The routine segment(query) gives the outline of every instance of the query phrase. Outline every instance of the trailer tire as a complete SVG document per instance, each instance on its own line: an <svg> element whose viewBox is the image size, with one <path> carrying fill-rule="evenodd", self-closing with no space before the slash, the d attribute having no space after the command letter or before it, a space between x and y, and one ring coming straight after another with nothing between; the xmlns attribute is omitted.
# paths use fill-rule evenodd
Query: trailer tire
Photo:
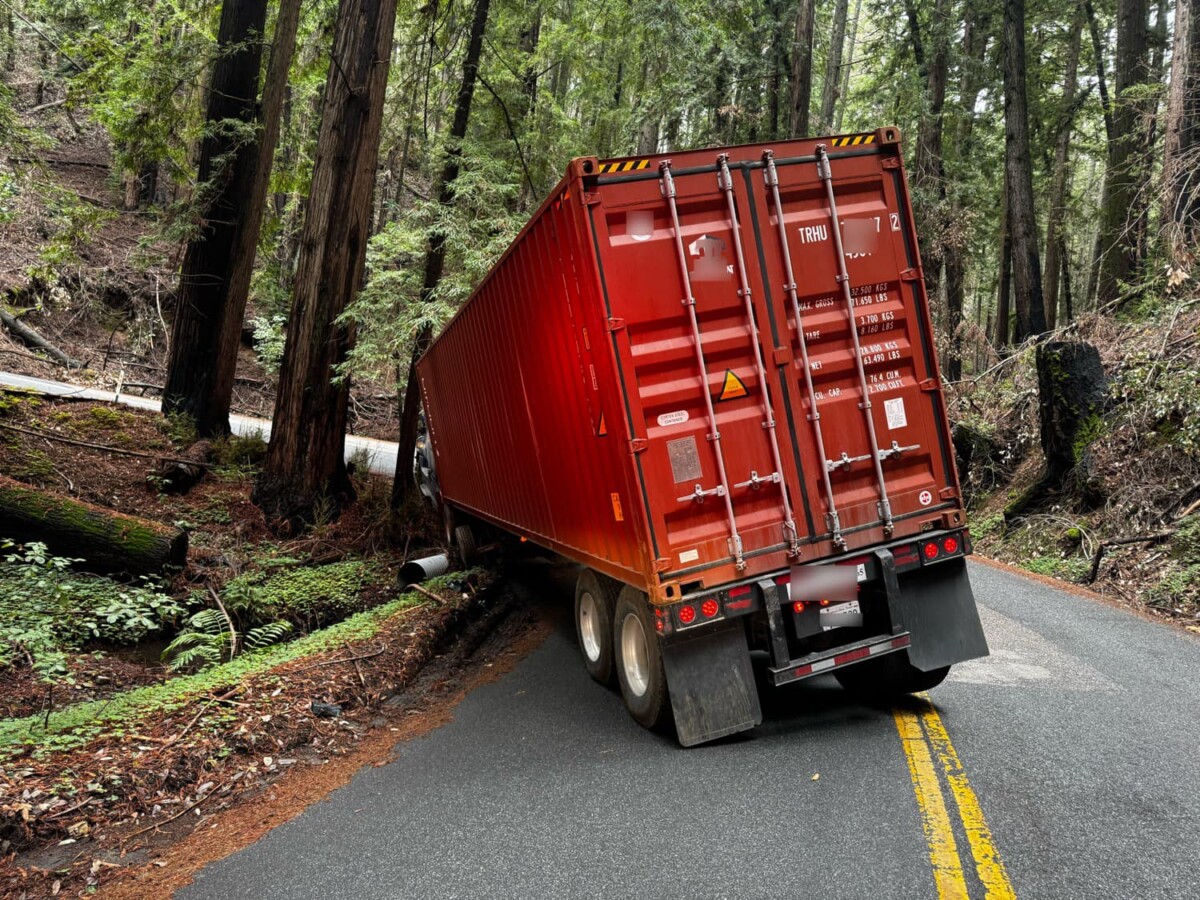
<svg viewBox="0 0 1200 900"><path fill-rule="evenodd" d="M906 649L837 670L833 673L843 688L860 699L871 701L887 701L903 695L929 690L943 683L950 670L950 665L927 671L922 671L911 664Z"/></svg>
<svg viewBox="0 0 1200 900"><path fill-rule="evenodd" d="M615 675L613 647L613 617L621 585L586 568L579 575L576 583L574 611L577 642L588 673L597 682L606 686L613 684Z"/></svg>
<svg viewBox="0 0 1200 900"><path fill-rule="evenodd" d="M634 719L649 730L662 730L671 717L671 707L661 649L645 595L634 588L625 585L618 598L613 623L613 642L615 666L624 703Z"/></svg>
<svg viewBox="0 0 1200 900"><path fill-rule="evenodd" d="M473 529L469 524L457 525L454 531L454 541L459 558L464 565L471 567L479 564L482 560L481 554L479 553Z"/></svg>

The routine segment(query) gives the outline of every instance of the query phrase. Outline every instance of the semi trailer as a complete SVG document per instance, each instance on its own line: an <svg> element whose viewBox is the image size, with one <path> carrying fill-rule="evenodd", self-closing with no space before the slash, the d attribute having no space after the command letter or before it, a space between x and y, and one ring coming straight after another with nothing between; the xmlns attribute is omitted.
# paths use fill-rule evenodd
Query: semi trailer
<svg viewBox="0 0 1200 900"><path fill-rule="evenodd" d="M762 719L755 670L775 687L828 672L858 696L881 698L933 688L954 664L988 654L965 565L972 546L957 475L898 129L618 159L578 158L416 366L427 427L416 466L463 556L508 535L578 563L574 616L583 663L596 681L617 685L632 717L649 728L673 726L681 744L691 746L755 727Z"/></svg>

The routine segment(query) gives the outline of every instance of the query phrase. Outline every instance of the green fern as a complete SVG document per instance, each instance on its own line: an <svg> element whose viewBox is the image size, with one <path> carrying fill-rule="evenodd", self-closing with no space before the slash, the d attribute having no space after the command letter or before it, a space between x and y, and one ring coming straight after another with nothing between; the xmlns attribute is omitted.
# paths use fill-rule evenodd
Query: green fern
<svg viewBox="0 0 1200 900"><path fill-rule="evenodd" d="M291 623L286 621L277 621L251 629L244 636L244 647L248 650L258 650L284 641L291 637L294 629Z"/></svg>
<svg viewBox="0 0 1200 900"><path fill-rule="evenodd" d="M204 609L190 617L187 628L176 637L163 651L162 658L172 670L201 669L226 661L229 650L237 641L231 639L228 623L223 615L216 609Z"/></svg>
<svg viewBox="0 0 1200 900"><path fill-rule="evenodd" d="M201 669L221 663L229 644L223 635L214 635L199 631L185 631L176 637L164 650L162 656L172 670Z"/></svg>

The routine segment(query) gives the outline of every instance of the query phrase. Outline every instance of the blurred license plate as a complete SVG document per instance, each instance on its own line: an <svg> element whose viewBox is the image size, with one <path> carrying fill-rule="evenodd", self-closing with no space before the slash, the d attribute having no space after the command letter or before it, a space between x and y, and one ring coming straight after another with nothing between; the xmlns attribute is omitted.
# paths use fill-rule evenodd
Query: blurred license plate
<svg viewBox="0 0 1200 900"><path fill-rule="evenodd" d="M820 622L822 629L826 631L841 627L861 627L863 623L859 601L855 600L843 603L834 604L820 609Z"/></svg>

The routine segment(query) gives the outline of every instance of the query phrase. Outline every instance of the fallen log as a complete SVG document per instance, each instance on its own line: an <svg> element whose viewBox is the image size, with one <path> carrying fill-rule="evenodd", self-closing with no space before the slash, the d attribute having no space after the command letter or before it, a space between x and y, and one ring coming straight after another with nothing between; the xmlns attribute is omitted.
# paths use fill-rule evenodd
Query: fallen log
<svg viewBox="0 0 1200 900"><path fill-rule="evenodd" d="M1175 534L1174 529L1156 534L1109 540L1100 543L1093 557L1091 569L1084 581L1085 584L1091 584L1096 581L1104 554L1109 548L1139 543L1152 543L1165 540Z"/></svg>
<svg viewBox="0 0 1200 900"><path fill-rule="evenodd" d="M185 531L153 521L122 514L86 503L38 490L0 475L0 535L19 543L42 542L56 555L84 560L89 571L135 575L159 574L169 567L182 568L186 562L188 539Z"/></svg>
<svg viewBox="0 0 1200 900"><path fill-rule="evenodd" d="M19 319L0 308L0 320L6 328L28 346L43 351L64 367L72 369L82 369L84 364L74 359L45 339L39 332L19 321Z"/></svg>

